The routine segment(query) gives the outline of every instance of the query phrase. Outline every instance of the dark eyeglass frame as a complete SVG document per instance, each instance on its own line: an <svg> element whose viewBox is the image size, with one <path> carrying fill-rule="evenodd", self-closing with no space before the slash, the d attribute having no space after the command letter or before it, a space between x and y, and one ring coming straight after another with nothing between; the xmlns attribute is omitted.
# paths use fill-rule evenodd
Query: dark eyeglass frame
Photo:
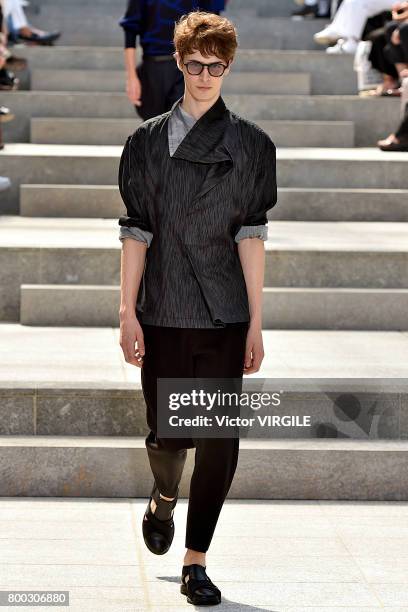
<svg viewBox="0 0 408 612"><path fill-rule="evenodd" d="M187 62L183 62L183 65L187 67L187 72L192 75L197 76L202 73L203 70L206 65L208 70L208 71L211 76L216 77L222 77L225 71L229 66L229 62L226 66L221 62L203 63L197 60L191 60ZM200 72L197 72L191 73L189 69L189 65L193 63L201 65L201 69ZM211 67L213 66L222 66L223 70L221 74L217 75L212 74L211 71Z"/></svg>

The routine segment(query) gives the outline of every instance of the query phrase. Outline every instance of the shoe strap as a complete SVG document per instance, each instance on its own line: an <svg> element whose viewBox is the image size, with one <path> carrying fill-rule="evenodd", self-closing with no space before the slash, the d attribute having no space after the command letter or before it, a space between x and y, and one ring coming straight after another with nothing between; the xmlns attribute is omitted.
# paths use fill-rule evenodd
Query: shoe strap
<svg viewBox="0 0 408 612"><path fill-rule="evenodd" d="M178 488L177 493L173 500L169 501L164 499L160 496L160 492L155 484L151 496L156 504L156 508L153 515L160 520L169 520L172 518L174 509L177 503L178 497Z"/></svg>
<svg viewBox="0 0 408 612"><path fill-rule="evenodd" d="M199 588L205 587L213 591L221 597L221 592L214 584L206 573L206 567L199 564L193 564L189 565L184 565L182 569L182 582L184 583L191 593L193 593ZM188 574L189 578L187 582L185 579Z"/></svg>

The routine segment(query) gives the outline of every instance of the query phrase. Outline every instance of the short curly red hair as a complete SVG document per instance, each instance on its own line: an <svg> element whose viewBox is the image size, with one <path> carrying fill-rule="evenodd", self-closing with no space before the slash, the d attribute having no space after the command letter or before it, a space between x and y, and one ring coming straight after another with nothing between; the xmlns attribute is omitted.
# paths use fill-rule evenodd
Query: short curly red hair
<svg viewBox="0 0 408 612"><path fill-rule="evenodd" d="M236 28L227 18L205 11L196 10L181 16L175 25L173 42L176 50L183 60L185 55L198 51L204 56L214 55L228 62L233 59L236 49L238 45Z"/></svg>

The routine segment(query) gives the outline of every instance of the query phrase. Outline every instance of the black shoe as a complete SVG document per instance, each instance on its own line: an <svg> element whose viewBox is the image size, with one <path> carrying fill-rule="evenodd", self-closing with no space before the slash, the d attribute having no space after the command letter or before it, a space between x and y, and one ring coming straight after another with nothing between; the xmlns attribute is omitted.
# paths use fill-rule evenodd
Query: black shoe
<svg viewBox="0 0 408 612"><path fill-rule="evenodd" d="M182 594L187 596L187 602L196 605L218 605L221 601L221 591L213 583L206 573L206 567L199 564L191 564L189 565L183 565L182 571L180 591ZM187 574L190 578L186 581L185 581Z"/></svg>
<svg viewBox="0 0 408 612"><path fill-rule="evenodd" d="M172 501L162 499L155 483L143 518L142 526L143 538L148 549L153 553L159 555L165 554L169 549L173 540L175 530L173 518L174 509L178 499L178 493ZM151 510L150 503L152 499L157 503L154 514Z"/></svg>
<svg viewBox="0 0 408 612"><path fill-rule="evenodd" d="M57 31L53 32L45 32L32 28L31 35L24 35L19 32L18 35L18 40L21 41L33 44L42 45L52 45L53 42L61 36L61 32Z"/></svg>
<svg viewBox="0 0 408 612"><path fill-rule="evenodd" d="M15 76L13 72L3 68L0 71L0 90L13 90L17 89L19 83L19 79Z"/></svg>

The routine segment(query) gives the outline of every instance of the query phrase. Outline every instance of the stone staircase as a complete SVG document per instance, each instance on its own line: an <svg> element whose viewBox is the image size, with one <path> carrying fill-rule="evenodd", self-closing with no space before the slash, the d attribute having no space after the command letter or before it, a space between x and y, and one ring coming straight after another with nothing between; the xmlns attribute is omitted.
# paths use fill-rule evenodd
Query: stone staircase
<svg viewBox="0 0 408 612"><path fill-rule="evenodd" d="M405 154L385 154L374 148L375 140L393 130L399 115L399 100L363 100L356 95L356 80L350 56L329 56L315 47L311 35L322 27L322 21L294 22L288 18L293 3L283 0L232 1L228 13L238 26L241 45L222 97L231 109L263 126L278 146L279 204L270 211L264 296L264 336L266 357L259 376L305 382L299 396L289 385L284 414L312 414L312 427L274 433L274 438L242 439L239 467L229 496L238 498L407 499L407 400L406 385L408 354L408 180ZM32 3L30 21L46 29L63 24L62 44L53 48L18 47L18 53L29 59L29 70L21 75L22 89L2 95L2 103L12 108L17 119L3 127L7 147L0 154L1 173L11 177L13 188L0 194L0 254L2 271L0 293L0 407L0 495L103 496L147 496L152 485L144 445L146 430L139 371L125 364L118 343L120 248L117 219L124 209L117 188L118 160L126 137L140 122L123 92L122 35L116 24L124 8L119 0L70 1L69 12L63 0L44 0L39 7ZM190 450L180 493L186 495L194 458ZM319 395L307 383L322 378ZM334 394L329 391L331 379L339 379ZM352 380L362 377L366 383L358 389ZM350 395L347 403L335 403L345 393ZM372 408L380 420L373 428Z"/></svg>

